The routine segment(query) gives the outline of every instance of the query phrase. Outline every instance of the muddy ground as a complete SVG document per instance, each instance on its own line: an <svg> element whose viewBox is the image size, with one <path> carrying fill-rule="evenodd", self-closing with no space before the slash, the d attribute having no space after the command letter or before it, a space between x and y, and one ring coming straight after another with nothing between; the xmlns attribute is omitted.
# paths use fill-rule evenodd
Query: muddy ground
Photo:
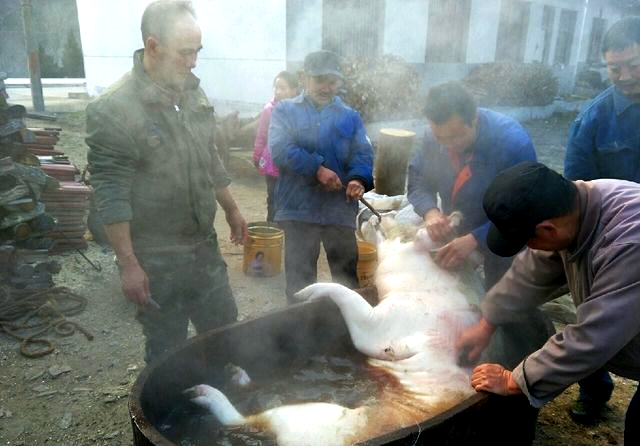
<svg viewBox="0 0 640 446"><path fill-rule="evenodd" d="M93 334L91 341L79 333L63 338L52 336L57 345L54 354L30 360L19 353L19 344L12 338L0 333L0 445L131 445L133 440L127 404L128 394L132 384L144 366L142 332L134 318L134 307L122 297L112 253L91 242L85 255L102 269L99 273L76 252L55 257L62 263L62 270L55 278L56 285L65 286L88 300L87 307L82 313L71 318ZM602 420L596 425L587 427L575 424L568 416L568 409L576 394L575 385L542 409L534 445L621 445L625 409L635 387L634 382L615 377L616 388ZM238 303L241 319L253 318L285 305L283 275L269 278L250 278L242 273L243 249L228 243L228 228L220 215L216 223L224 256L228 264L231 283ZM248 221L263 221L265 213L265 191L263 179L254 172L248 151L237 151L231 157L230 170L234 177L232 191ZM541 160L561 170L564 140L572 116L557 116L547 120L534 121L526 124L532 135ZM82 113L62 114L54 125L63 127L59 146L81 170L86 163L83 138L84 118ZM320 281L328 278L326 263L321 261ZM43 126L42 122L35 121L31 126Z"/></svg>

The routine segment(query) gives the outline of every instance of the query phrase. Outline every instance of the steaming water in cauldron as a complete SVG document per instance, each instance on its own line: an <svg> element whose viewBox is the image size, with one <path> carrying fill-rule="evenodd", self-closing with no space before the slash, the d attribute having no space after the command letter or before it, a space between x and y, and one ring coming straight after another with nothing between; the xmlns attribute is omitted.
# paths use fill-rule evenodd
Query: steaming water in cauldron
<svg viewBox="0 0 640 446"><path fill-rule="evenodd" d="M349 407L357 407L374 398L378 384L368 372L364 357L345 358L339 357L316 356L295 361L287 370L279 370L265 381L259 383L252 381L251 390L239 389L229 385L223 390L241 413L259 413L271 408L289 404L297 404L306 402L331 401ZM185 398L184 402L176 407L159 426L159 430L167 437L179 445L209 445L218 442L222 444L237 444L276 445L276 440L268 433L255 428L249 429L242 428L223 429L214 417L201 411ZM375 400L368 403L375 404Z"/></svg>
<svg viewBox="0 0 640 446"><path fill-rule="evenodd" d="M168 354L157 363L145 369L134 384L129 402L135 446L197 444L195 435L208 437L208 444L225 444L262 445L273 444L273 440L259 433L247 434L241 430L235 430L223 441L217 442L220 425L209 416L189 405L182 394L183 390L196 384L205 383L224 389L226 385L224 367L229 362L243 366L255 382L271 382L278 386L283 386L281 378L299 373L310 376L319 369L324 370L307 390L333 395L345 405L350 405L377 394L379 381L369 375L361 354L354 349L347 329L339 310L331 301L321 300L292 306L249 321L242 322L192 338L182 347ZM410 427L391 429L386 433L374 437L362 444L374 445L387 444L422 444L459 445L482 440L496 441L496 433L506 425L522 435L531 432L533 414L526 399L497 397L493 395L476 394L450 408L421 421ZM182 409L194 415L186 425L175 418ZM284 404L286 397L297 398L300 388L290 388L282 394ZM359 291L369 298L374 298L375 290L367 289ZM353 389L345 389L351 379L359 384ZM246 404L251 405L251 395L246 398ZM258 391L256 401L261 404ZM341 379L352 373L352 378ZM336 380L330 381L333 372Z"/></svg>

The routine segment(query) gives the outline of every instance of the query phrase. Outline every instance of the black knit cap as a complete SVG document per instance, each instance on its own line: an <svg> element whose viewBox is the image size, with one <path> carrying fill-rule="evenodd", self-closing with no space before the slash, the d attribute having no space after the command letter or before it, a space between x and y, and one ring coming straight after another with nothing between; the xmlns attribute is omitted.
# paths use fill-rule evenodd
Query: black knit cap
<svg viewBox="0 0 640 446"><path fill-rule="evenodd" d="M333 52L325 50L310 53L305 57L304 64L304 72L310 76L333 75L343 78L343 75L341 69L339 56Z"/></svg>
<svg viewBox="0 0 640 446"><path fill-rule="evenodd" d="M545 220L558 217L567 213L572 206L576 193L575 185L556 172L542 164L534 162L522 162L499 173L485 192L483 199L483 207L487 216L492 223L487 236L487 245L492 252L503 257L509 257L519 252L535 234L535 226Z"/></svg>

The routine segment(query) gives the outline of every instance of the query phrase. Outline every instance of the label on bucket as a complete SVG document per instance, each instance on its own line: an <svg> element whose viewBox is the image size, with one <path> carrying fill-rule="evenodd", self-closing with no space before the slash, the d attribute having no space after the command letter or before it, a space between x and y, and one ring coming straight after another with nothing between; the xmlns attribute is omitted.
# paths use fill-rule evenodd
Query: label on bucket
<svg viewBox="0 0 640 446"><path fill-rule="evenodd" d="M357 274L358 276L358 283L361 288L363 288L375 285L375 270L371 270L370 268L358 268Z"/></svg>
<svg viewBox="0 0 640 446"><path fill-rule="evenodd" d="M248 264L246 273L251 276L264 277L273 276L273 268L265 258L265 253L262 251L257 251L254 256L252 260Z"/></svg>

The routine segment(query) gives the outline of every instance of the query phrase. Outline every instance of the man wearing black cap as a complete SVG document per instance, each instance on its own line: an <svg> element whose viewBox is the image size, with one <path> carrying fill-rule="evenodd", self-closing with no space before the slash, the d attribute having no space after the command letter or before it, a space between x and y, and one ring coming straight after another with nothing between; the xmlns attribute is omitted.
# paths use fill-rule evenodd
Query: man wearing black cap
<svg viewBox="0 0 640 446"><path fill-rule="evenodd" d="M525 162L503 171L491 184L484 195L483 206L492 224L487 237L487 244L492 251L501 256L510 256L520 251L507 273L487 294L481 304L483 317L479 323L462 334L457 345L460 351L467 352L467 360L475 361L487 345L496 327L516 320L546 301L551 292L564 285L568 286L577 309L577 322L551 337L543 347L528 356L511 371L497 364L481 364L472 371L471 384L477 391L486 391L503 395L525 394L534 407L540 407L558 395L569 386L601 367L619 375L636 381L640 379L640 246L640 185L628 181L606 179L572 182L539 163ZM640 444L640 394L637 390L628 407L625 424L625 444Z"/></svg>
<svg viewBox="0 0 640 446"><path fill-rule="evenodd" d="M269 145L274 162L281 172L275 189L276 211L274 219L285 231L285 259L286 293L289 303L294 301L293 294L317 280L317 264L321 242L325 250L333 280L351 288L358 287L356 267L358 256L355 229L358 201L366 191L373 188L373 150L358 112L347 106L336 94L342 83L342 75L338 55L329 51L319 51L308 54L304 62L304 92L291 100L283 100L274 108L269 130Z"/></svg>

